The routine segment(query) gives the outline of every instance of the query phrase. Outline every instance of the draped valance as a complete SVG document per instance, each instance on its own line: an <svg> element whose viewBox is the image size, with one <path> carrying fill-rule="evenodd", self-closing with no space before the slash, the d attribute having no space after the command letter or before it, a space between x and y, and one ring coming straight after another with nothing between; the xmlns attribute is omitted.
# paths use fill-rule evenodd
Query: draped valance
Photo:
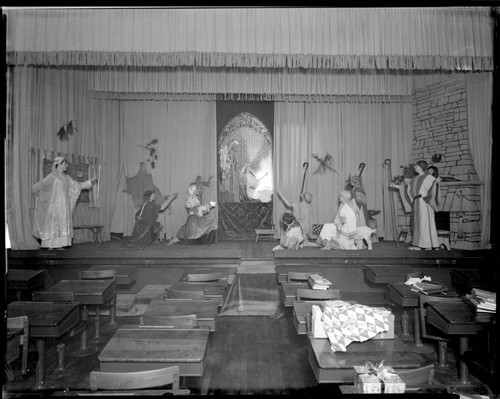
<svg viewBox="0 0 500 399"><path fill-rule="evenodd" d="M7 64L19 65L167 66L269 68L444 70L493 71L493 21L490 7L451 7L447 8L195 8L176 9L164 8L138 9L24 9L8 8L4 10L7 16Z"/></svg>

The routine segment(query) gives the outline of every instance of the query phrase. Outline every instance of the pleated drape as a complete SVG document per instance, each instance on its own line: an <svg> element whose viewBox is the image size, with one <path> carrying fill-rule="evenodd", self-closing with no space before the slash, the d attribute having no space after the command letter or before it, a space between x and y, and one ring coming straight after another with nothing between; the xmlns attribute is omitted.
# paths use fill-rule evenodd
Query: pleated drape
<svg viewBox="0 0 500 399"><path fill-rule="evenodd" d="M474 167L479 179L483 183L480 187L481 195L481 246L485 249L489 247L491 231L492 175L492 147L493 143L492 124L492 119L493 77L491 73L482 73L478 74L469 74L465 77L467 97L467 112L469 136L469 143L471 150Z"/></svg>
<svg viewBox="0 0 500 399"><path fill-rule="evenodd" d="M493 70L493 21L488 7L384 8L236 8L36 9L7 8L7 61L16 65L60 65L188 66L223 67L337 69L462 70Z"/></svg>

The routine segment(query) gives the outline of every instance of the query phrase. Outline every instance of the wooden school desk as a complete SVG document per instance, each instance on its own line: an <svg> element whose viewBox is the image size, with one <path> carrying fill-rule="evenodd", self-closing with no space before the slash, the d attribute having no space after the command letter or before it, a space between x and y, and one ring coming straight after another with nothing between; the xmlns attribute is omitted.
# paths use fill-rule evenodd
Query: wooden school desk
<svg viewBox="0 0 500 399"><path fill-rule="evenodd" d="M470 335L474 335L493 327L493 323L496 319L496 314L486 313L478 313L472 306L465 303L434 303L428 305L427 321L431 324L447 335L459 337L460 343L460 358L459 381L455 386L470 386L468 367L463 359L463 354L468 351L468 340Z"/></svg>
<svg viewBox="0 0 500 399"><path fill-rule="evenodd" d="M28 316L30 336L37 339L37 345L38 359L36 367L36 378L35 389L47 389L45 381L45 338L59 338L79 323L79 308L78 304L66 304L47 302L15 301L7 305L7 311L8 317Z"/></svg>
<svg viewBox="0 0 500 399"><path fill-rule="evenodd" d="M116 372L141 371L174 366L179 366L180 376L202 376L209 335L209 329L152 329L136 327L131 329L123 327L117 330L98 356L101 371Z"/></svg>

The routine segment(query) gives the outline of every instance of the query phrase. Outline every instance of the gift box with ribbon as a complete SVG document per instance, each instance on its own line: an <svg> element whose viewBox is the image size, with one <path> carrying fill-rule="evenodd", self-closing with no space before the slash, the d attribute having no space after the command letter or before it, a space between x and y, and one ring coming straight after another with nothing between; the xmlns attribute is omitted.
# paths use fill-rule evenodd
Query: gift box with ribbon
<svg viewBox="0 0 500 399"><path fill-rule="evenodd" d="M392 367L383 365L383 361L379 362L381 363L375 364L368 362L363 366L354 366L355 374L354 384L357 388L358 393L405 393L405 384Z"/></svg>

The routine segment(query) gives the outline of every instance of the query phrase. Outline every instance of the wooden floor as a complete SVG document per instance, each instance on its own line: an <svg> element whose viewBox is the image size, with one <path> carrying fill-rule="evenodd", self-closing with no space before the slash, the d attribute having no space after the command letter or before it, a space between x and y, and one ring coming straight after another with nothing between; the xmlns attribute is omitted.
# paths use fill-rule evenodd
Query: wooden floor
<svg viewBox="0 0 500 399"><path fill-rule="evenodd" d="M306 336L297 334L293 324L291 308L286 308L284 316L277 318L266 316L225 316L216 318L216 331L210 335L204 376L200 378L186 377L181 383L196 395L240 395L255 394L278 395L303 394L322 394L335 395L340 393L336 384L318 384L307 359L308 341ZM55 342L51 342L46 348L47 358L47 382L55 390L89 390L89 371L100 370L96 354L86 358L66 358L67 375L58 376L51 373L56 363ZM251 267L251 262L273 263L274 255L271 249L277 244L272 241L264 241L256 243L252 241L217 243L217 248L241 250L241 268ZM168 272L160 267L140 268L137 283L127 291L135 292L148 283L165 284L179 280L182 268L169 267ZM32 394L35 383L35 372L36 354L34 346L30 351L28 377L19 378L20 363L15 363L16 381L7 384L5 388L11 396L26 393ZM120 248L120 242L110 242L101 244L87 243L75 245L70 252L109 250ZM491 392L487 385L472 373L471 378L480 387L474 392L487 394ZM435 353L430 355L421 355L423 365L437 361ZM79 338L75 337L68 341L68 353L79 346ZM108 339L113 335L115 330L108 328L104 322L102 334ZM457 376L436 376L437 381L444 384ZM62 267L52 270L60 279L64 275ZM389 250L395 243L378 243L379 248L385 247ZM450 351L450 362L456 361L452 347ZM400 324L396 323L395 327L396 333L400 332ZM398 321L399 309L393 309ZM125 322L118 316L118 325ZM184 246L181 250L190 250ZM359 302L364 303L361 296ZM159 243L160 250L164 247ZM98 345L103 348L105 343ZM410 256L413 251L408 251Z"/></svg>

